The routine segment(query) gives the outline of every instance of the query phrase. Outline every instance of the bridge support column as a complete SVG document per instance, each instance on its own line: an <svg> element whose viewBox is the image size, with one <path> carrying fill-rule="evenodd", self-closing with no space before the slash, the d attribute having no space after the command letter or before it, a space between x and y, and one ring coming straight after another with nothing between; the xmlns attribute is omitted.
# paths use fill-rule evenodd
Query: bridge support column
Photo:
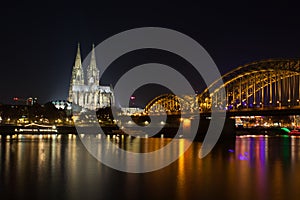
<svg viewBox="0 0 300 200"><path fill-rule="evenodd" d="M227 117L226 117L223 129L221 133L220 137L218 141L221 142L225 140L235 140L236 132L235 123L235 119L234 119ZM200 120L199 126L196 137L195 139L199 141L203 141L207 133L207 132L211 119L210 119L206 117L201 117ZM213 124L212 125L213 127Z"/></svg>

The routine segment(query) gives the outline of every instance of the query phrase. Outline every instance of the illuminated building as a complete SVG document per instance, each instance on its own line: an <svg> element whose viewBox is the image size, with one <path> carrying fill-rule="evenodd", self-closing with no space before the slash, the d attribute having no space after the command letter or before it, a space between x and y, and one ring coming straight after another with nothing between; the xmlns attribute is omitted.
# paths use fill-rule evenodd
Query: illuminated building
<svg viewBox="0 0 300 200"><path fill-rule="evenodd" d="M71 80L70 81L69 96L68 100L73 103L87 109L94 110L100 108L110 107L114 105L114 97L112 87L100 85L99 74L99 70L96 63L96 59L94 45L92 46L91 59L86 71L86 76L82 66L80 50L80 45L78 44L77 54L75 59L75 63L73 67Z"/></svg>

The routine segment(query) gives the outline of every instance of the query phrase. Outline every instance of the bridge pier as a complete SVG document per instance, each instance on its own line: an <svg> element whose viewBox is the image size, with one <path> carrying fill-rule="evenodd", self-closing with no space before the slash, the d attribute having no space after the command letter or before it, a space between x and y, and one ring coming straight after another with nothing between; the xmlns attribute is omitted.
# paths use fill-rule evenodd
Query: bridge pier
<svg viewBox="0 0 300 200"><path fill-rule="evenodd" d="M236 135L235 120L228 117L226 117L223 129L222 130L221 134L218 141L221 142L224 140L235 140ZM207 133L207 131L211 121L211 119L207 117L204 117L200 119L199 127L197 133L195 140L199 141L203 141ZM213 125L214 124L210 125L213 126Z"/></svg>

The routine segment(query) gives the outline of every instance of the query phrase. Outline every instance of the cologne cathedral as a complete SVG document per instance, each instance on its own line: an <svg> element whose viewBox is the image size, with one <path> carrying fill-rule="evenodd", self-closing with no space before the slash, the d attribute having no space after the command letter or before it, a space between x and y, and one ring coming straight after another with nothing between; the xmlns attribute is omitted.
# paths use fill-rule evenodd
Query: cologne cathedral
<svg viewBox="0 0 300 200"><path fill-rule="evenodd" d="M78 47L76 56L75 61L72 72L72 76L70 82L69 95L68 100L74 104L78 105L85 109L94 110L101 108L110 107L114 105L114 99L113 90L111 86L104 86L100 84L99 75L99 70L96 63L96 59L94 45L92 46L92 50L89 65L87 66L86 73L85 72L82 65L80 50L80 46L78 43Z"/></svg>

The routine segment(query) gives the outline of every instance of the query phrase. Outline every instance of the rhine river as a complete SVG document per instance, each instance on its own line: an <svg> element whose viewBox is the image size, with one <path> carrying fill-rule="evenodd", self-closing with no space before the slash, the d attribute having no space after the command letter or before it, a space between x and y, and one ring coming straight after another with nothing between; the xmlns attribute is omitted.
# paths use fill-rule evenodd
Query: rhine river
<svg viewBox="0 0 300 200"><path fill-rule="evenodd" d="M232 199L299 199L300 195L300 137L277 137L249 136L237 137L235 141L227 141L214 147L212 152L202 159L197 158L201 146L201 142L194 142L184 155L170 165L157 171L141 174L125 173L110 168L102 164L89 154L78 137L62 138L42 138L32 136L6 140L2 138L0 145L0 199L47 199L64 200L83 199L87 200L102 199ZM125 148L133 150L138 146L148 145L156 147L171 140L164 138L155 138L141 139L137 138L129 141ZM179 146L185 139L177 139ZM119 143L126 142L119 139Z"/></svg>

